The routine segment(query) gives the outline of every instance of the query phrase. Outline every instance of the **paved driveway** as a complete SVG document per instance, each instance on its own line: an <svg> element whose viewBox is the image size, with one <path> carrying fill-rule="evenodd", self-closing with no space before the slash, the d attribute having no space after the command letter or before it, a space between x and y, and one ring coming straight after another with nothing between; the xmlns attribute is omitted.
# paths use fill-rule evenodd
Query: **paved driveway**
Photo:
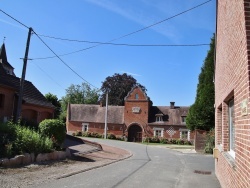
<svg viewBox="0 0 250 188"><path fill-rule="evenodd" d="M109 188L114 187L119 187L123 188L131 187L158 188L165 187L188 188L192 187L213 188L221 187L214 173L214 161L211 155L205 155L189 153L183 153L169 149L161 148L153 146L149 146L140 144L109 140L101 140L91 139L89 140L129 150L134 154L131 158L99 168L85 172L69 177L49 182L48 184L41 185L36 187L103 187Z"/></svg>

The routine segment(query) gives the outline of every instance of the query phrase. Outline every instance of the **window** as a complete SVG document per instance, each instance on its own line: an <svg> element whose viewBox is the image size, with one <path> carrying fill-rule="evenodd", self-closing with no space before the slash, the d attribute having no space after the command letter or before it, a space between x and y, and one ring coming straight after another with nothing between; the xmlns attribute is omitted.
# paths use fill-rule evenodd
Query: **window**
<svg viewBox="0 0 250 188"><path fill-rule="evenodd" d="M182 117L182 123L186 123L186 116L182 116L181 119Z"/></svg>
<svg viewBox="0 0 250 188"><path fill-rule="evenodd" d="M156 114L156 122L162 122L163 120L163 114Z"/></svg>
<svg viewBox="0 0 250 188"><path fill-rule="evenodd" d="M84 132L88 132L88 124L86 123L82 123L82 131Z"/></svg>
<svg viewBox="0 0 250 188"><path fill-rule="evenodd" d="M186 140L190 140L190 131L187 129L179 129L180 133L180 139Z"/></svg>
<svg viewBox="0 0 250 188"><path fill-rule="evenodd" d="M153 128L154 132L154 136L157 137L163 137L163 134L164 128Z"/></svg>
<svg viewBox="0 0 250 188"><path fill-rule="evenodd" d="M0 94L0 108L4 108L4 103L5 95L4 94Z"/></svg>
<svg viewBox="0 0 250 188"><path fill-rule="evenodd" d="M234 100L230 100L232 101L229 101L229 107L228 105L229 109L228 108L229 112L229 138L230 136L229 140L230 144L229 143L230 149L230 153L234 159L235 157L235 124L234 119L235 121L234 114Z"/></svg>
<svg viewBox="0 0 250 188"><path fill-rule="evenodd" d="M162 116L157 116L156 118L156 122L161 122L162 120Z"/></svg>
<svg viewBox="0 0 250 188"><path fill-rule="evenodd" d="M135 94L135 99L139 99L138 93Z"/></svg>

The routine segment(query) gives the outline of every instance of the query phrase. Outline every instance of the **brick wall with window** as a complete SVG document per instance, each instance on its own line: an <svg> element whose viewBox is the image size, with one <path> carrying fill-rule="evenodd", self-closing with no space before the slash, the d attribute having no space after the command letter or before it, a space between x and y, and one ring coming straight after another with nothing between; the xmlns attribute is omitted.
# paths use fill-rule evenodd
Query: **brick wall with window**
<svg viewBox="0 0 250 188"><path fill-rule="evenodd" d="M219 151L218 157L215 161L215 166L216 174L220 182L222 187L232 188L243 187L241 188L250 187L250 117L249 113L250 79L249 72L250 74L250 53L249 55L250 47L250 18L250 0L218 0L217 15L216 49L215 72L215 93L216 135L216 147Z"/></svg>

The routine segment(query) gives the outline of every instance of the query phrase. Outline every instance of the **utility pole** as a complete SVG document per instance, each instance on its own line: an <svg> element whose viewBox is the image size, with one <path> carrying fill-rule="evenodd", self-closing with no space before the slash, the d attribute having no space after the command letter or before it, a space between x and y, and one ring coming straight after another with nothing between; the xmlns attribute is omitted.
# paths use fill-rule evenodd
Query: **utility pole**
<svg viewBox="0 0 250 188"><path fill-rule="evenodd" d="M21 114L22 105L22 102L24 86L25 76L26 72L26 68L27 64L28 56L30 41L32 30L32 28L29 28L28 36L26 46L25 55L23 61L23 65L22 76L20 80L20 85L18 101L17 107L16 118L16 123L19 119Z"/></svg>
<svg viewBox="0 0 250 188"><path fill-rule="evenodd" d="M105 118L105 124L104 135L104 139L107 139L107 126L108 112L108 92L106 92L106 105Z"/></svg>

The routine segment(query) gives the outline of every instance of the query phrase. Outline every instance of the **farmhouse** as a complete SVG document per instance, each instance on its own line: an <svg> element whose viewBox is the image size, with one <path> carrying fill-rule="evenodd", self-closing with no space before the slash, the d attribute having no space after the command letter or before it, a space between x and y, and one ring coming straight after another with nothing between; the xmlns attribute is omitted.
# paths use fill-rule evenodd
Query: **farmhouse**
<svg viewBox="0 0 250 188"><path fill-rule="evenodd" d="M14 68L10 64L7 59L5 44L2 44L0 51L0 122L5 122L11 119L15 118L17 109L17 103L19 95L20 78L16 77L14 73ZM24 91L22 103L22 107L21 114L22 120L26 121L27 123L31 123L36 124L40 122L45 119L53 118L54 106L46 100L46 99L34 85L30 82L25 80L24 85Z"/></svg>
<svg viewBox="0 0 250 188"><path fill-rule="evenodd" d="M125 136L128 141L141 142L144 137L158 137L172 139L178 139L193 140L194 135L191 131L187 129L185 121L189 107L185 107L175 106L175 102L171 102L169 106L152 106L152 103L147 96L145 92L143 92L139 86L135 86L127 95L125 98L125 106L108 106L107 133L111 133L119 137ZM100 134L104 134L105 120L105 106L99 105L73 104L69 104L67 114L67 120L66 124L68 133L71 134L77 131L90 132L95 132Z"/></svg>
<svg viewBox="0 0 250 188"><path fill-rule="evenodd" d="M215 94L216 138L215 142L216 146L214 153L216 174L220 182L222 187L231 188L243 188L250 187L250 117L249 113L250 101L250 48L250 0L234 0L230 1L226 0L217 0L217 20L216 43L215 76Z"/></svg>

